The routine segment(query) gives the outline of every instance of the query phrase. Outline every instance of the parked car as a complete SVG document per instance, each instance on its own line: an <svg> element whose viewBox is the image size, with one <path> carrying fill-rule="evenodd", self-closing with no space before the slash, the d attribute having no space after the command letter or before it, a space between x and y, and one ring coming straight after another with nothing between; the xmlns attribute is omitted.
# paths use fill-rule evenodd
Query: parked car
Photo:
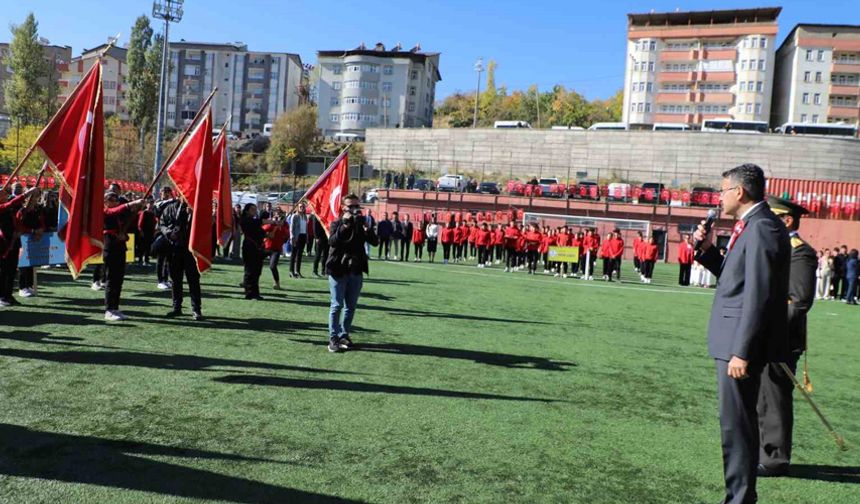
<svg viewBox="0 0 860 504"><path fill-rule="evenodd" d="M496 195L500 194L500 190L498 184L495 182L482 182L478 188L478 193L488 194L492 194Z"/></svg>
<svg viewBox="0 0 860 504"><path fill-rule="evenodd" d="M642 186L642 191L638 201L641 203L655 203L659 202L664 203L668 203L668 201L661 201L661 192L665 189L665 185L661 183L644 183ZM651 190L651 194L649 197L649 190Z"/></svg>
<svg viewBox="0 0 860 504"><path fill-rule="evenodd" d="M554 194L551 188L554 185L558 186L559 182L559 178L542 178L538 180L538 184L541 188L541 194L548 196L553 196Z"/></svg>
<svg viewBox="0 0 860 504"><path fill-rule="evenodd" d="M467 185L467 181L465 177L461 175L452 175L450 174L440 177L437 181L436 187L438 191L455 192L464 192Z"/></svg>
<svg viewBox="0 0 860 504"><path fill-rule="evenodd" d="M365 192L364 197L364 203L376 203L379 198L378 194L380 189L378 188L371 188Z"/></svg>
<svg viewBox="0 0 860 504"><path fill-rule="evenodd" d="M419 179L414 182L413 190L424 191L436 191L436 186L433 180L426 179Z"/></svg>
<svg viewBox="0 0 860 504"><path fill-rule="evenodd" d="M713 206L712 202L713 200L713 194L718 192L717 190L711 187L694 187L691 192L690 205L693 206Z"/></svg>
<svg viewBox="0 0 860 504"><path fill-rule="evenodd" d="M631 196L631 185L626 183L610 183L607 190L607 201L627 201Z"/></svg>
<svg viewBox="0 0 860 504"><path fill-rule="evenodd" d="M570 189L571 198L578 199L600 200L600 189L598 183L591 181L580 181L578 184Z"/></svg>

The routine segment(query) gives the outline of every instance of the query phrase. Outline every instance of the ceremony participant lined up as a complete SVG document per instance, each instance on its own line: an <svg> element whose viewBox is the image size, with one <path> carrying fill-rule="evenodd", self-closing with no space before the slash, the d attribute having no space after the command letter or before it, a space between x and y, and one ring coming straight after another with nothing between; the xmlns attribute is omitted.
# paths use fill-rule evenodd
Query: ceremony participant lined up
<svg viewBox="0 0 860 504"><path fill-rule="evenodd" d="M694 260L694 249L690 239L690 235L684 234L681 242L678 247L679 277L679 285L684 286L689 286L691 279L691 271Z"/></svg>
<svg viewBox="0 0 860 504"><path fill-rule="evenodd" d="M16 231L19 243L22 236L29 235L31 240L38 242L40 241L46 229L44 211L39 205L38 193L34 193L26 198L24 205L17 211L15 220L16 224ZM35 296L35 268L31 266L19 268L19 295L25 298ZM18 191L23 191L22 185Z"/></svg>
<svg viewBox="0 0 860 504"><path fill-rule="evenodd" d="M137 212L144 204L143 199L120 204L118 194L114 192L108 192L104 195L103 260L105 277L105 321L120 321L128 319L119 309L120 299L126 271L126 256L128 236L128 226L138 218Z"/></svg>
<svg viewBox="0 0 860 504"><path fill-rule="evenodd" d="M435 216L432 221L426 226L426 243L429 261L430 263L434 263L437 250L438 241L441 228L438 224Z"/></svg>
<svg viewBox="0 0 860 504"><path fill-rule="evenodd" d="M378 248L378 259L390 260L390 250L392 238L394 231L394 226L392 222L389 218L388 213L384 211L382 220L380 220L377 226L377 231L380 244Z"/></svg>
<svg viewBox="0 0 860 504"><path fill-rule="evenodd" d="M166 316L171 317L182 315L182 309L184 294L183 282L187 279L192 306L192 319L197 320L202 320L202 297L200 283L200 276L195 259L189 249L190 229L192 213L187 204L176 198L165 202L162 206L156 208L160 231L167 241L166 248L169 252L167 259L170 274L172 297L172 309Z"/></svg>
<svg viewBox="0 0 860 504"><path fill-rule="evenodd" d="M451 259L451 250L454 243L456 229L456 225L454 221L450 221L442 230L440 234L440 239L443 249L443 264L448 264Z"/></svg>
<svg viewBox="0 0 860 504"><path fill-rule="evenodd" d="M504 245L506 257L505 262L506 266L504 272L513 272L515 267L517 266L517 243L521 235L520 222L510 221L504 231Z"/></svg>
<svg viewBox="0 0 860 504"><path fill-rule="evenodd" d="M16 215L18 211L24 204L27 197L38 194L39 189L34 187L11 198L7 187L0 191L0 307L9 307L18 303L13 297L13 291L15 275L18 269L19 253L20 246L16 234Z"/></svg>
<svg viewBox="0 0 860 504"><path fill-rule="evenodd" d="M423 222L418 222L413 226L413 230L411 236L411 240L414 247L414 262L421 262L423 258L423 254L425 241L425 230ZM408 215L407 220L408 222Z"/></svg>
<svg viewBox="0 0 860 504"><path fill-rule="evenodd" d="M360 200L355 194L349 194L341 199L341 216L331 224L329 236L330 250L329 260L326 264L326 271L329 277L330 300L328 352L338 352L353 348L353 342L349 336L363 282L363 274L369 273L368 260L364 245L368 243L376 247L380 243L373 230L367 227L365 219L361 214Z"/></svg>
<svg viewBox="0 0 860 504"><path fill-rule="evenodd" d="M162 234L160 225L157 225L153 241L152 250L156 258L157 288L160 290L171 290L169 257L172 253L169 244L169 238ZM160 191L160 200L154 204L153 212L158 223L158 217L165 206L174 201L174 196L172 188L168 186L163 186ZM231 239L240 240L238 231L235 231ZM234 223L237 227L239 220L239 214L237 214Z"/></svg>
<svg viewBox="0 0 860 504"><path fill-rule="evenodd" d="M301 271L302 256L304 255L308 232L308 221L306 213L306 207L304 203L300 203L297 209L289 216L291 253L290 256L290 278L303 278Z"/></svg>
<svg viewBox="0 0 860 504"><path fill-rule="evenodd" d="M658 258L659 252L653 234L640 244L641 257L640 260L640 268L642 272L641 278L642 283L649 284L651 283L654 267Z"/></svg>
<svg viewBox="0 0 860 504"><path fill-rule="evenodd" d="M264 221L260 216L256 205L248 202L243 209L240 222L241 229L244 236L242 247L242 256L244 268L243 284L245 292L245 300L263 300L259 287L259 280L261 275L265 253L264 243L265 235L263 228Z"/></svg>
<svg viewBox="0 0 860 504"><path fill-rule="evenodd" d="M400 242L400 256L399 260L409 262L410 246L413 240L414 227L409 214L405 213L402 225L403 238Z"/></svg>
<svg viewBox="0 0 860 504"><path fill-rule="evenodd" d="M269 258L269 267L274 281L273 290L282 290L278 268L280 257L283 251L284 244L289 240L289 228L286 222L286 216L284 210L278 207L274 211L274 218L271 222L263 224L263 231L265 232L264 245L265 252ZM328 252L323 255L327 258Z"/></svg>
<svg viewBox="0 0 860 504"><path fill-rule="evenodd" d="M329 248L328 237L323 227L317 218L311 218L314 231L315 253L313 267L313 273L314 277L321 277L320 273L320 266L322 266L323 273L328 258Z"/></svg>
<svg viewBox="0 0 860 504"><path fill-rule="evenodd" d="M765 199L765 177L761 168L752 164L746 164L724 172L720 190L722 207L725 214L738 219L733 229L725 258L718 252L702 222L693 238L703 244L695 259L719 278L708 328L708 350L716 364L725 484L724 504L748 504L757 502L756 483L760 444L757 406L763 370L769 362L782 362L788 357L787 306L791 246L789 236L782 221L772 213Z"/></svg>

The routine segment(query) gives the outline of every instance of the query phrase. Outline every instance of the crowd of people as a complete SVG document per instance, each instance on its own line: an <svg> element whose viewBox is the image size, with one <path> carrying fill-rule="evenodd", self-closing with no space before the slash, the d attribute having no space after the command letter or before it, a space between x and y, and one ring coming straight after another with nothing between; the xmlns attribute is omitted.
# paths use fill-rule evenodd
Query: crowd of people
<svg viewBox="0 0 860 504"><path fill-rule="evenodd" d="M856 305L860 294L860 261L857 249L848 249L847 244L830 249L826 248L817 251L818 265L816 271L816 300L839 300L848 304Z"/></svg>

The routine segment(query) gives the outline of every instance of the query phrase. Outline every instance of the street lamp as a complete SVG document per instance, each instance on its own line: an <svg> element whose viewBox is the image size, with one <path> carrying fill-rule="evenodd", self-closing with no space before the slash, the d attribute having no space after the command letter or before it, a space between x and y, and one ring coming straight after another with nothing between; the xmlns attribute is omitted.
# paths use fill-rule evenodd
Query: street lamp
<svg viewBox="0 0 860 504"><path fill-rule="evenodd" d="M472 127L476 128L477 124L479 97L480 90L481 74L483 70L483 61L481 57L479 57L474 66L474 69L477 73L477 81L476 90L475 105L473 119L473 123Z"/></svg>
<svg viewBox="0 0 860 504"><path fill-rule="evenodd" d="M165 111L164 112L167 89L167 80L169 45L169 22L178 22L182 19L183 13L182 5L185 0L154 0L152 13L153 17L164 21L162 57L160 75L159 99L158 106L156 140L154 162L154 172L157 176L160 168L162 155L162 141Z"/></svg>

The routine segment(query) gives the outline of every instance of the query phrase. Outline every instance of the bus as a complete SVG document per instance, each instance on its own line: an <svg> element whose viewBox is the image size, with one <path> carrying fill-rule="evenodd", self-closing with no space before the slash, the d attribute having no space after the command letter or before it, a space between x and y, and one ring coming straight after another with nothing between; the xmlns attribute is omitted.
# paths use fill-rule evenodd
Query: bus
<svg viewBox="0 0 860 504"><path fill-rule="evenodd" d="M629 130L629 126L627 123L619 122L604 122L592 124L588 129L589 131L606 130Z"/></svg>
<svg viewBox="0 0 860 504"><path fill-rule="evenodd" d="M653 131L688 131L692 128L688 124L678 123L655 123L653 126Z"/></svg>
<svg viewBox="0 0 860 504"><path fill-rule="evenodd" d="M857 133L857 128L853 125L842 123L825 123L821 124L788 122L777 128L776 132L784 134L797 135L815 135L832 136L855 137Z"/></svg>
<svg viewBox="0 0 860 504"><path fill-rule="evenodd" d="M532 129L529 123L525 121L494 121L494 128L499 129Z"/></svg>
<svg viewBox="0 0 860 504"><path fill-rule="evenodd" d="M728 118L719 118L717 119L708 119L703 122L701 130L704 132L716 132L739 133L754 134L767 133L769 124L765 121L745 121Z"/></svg>

